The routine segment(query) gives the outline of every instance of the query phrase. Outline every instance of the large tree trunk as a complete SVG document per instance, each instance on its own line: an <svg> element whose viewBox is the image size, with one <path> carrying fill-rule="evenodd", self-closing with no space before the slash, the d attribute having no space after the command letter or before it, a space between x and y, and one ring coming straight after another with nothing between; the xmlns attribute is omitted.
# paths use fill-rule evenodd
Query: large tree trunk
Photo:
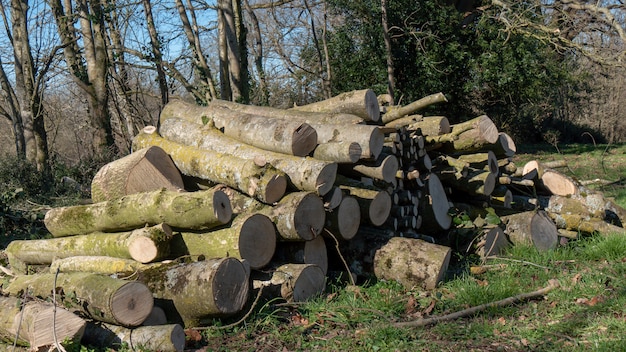
<svg viewBox="0 0 626 352"><path fill-rule="evenodd" d="M345 92L331 98L314 103L301 106L297 106L293 108L294 110L315 112L332 113L346 113L361 117L365 121L376 122L380 120L380 109L376 95L372 90L368 89Z"/></svg>
<svg viewBox="0 0 626 352"><path fill-rule="evenodd" d="M249 292L249 270L236 258L217 258L193 263L156 266L139 273L138 279L146 284L153 292L156 305L164 309L170 321L181 322L187 328L200 326L202 319L218 318L234 314L240 311L247 300Z"/></svg>
<svg viewBox="0 0 626 352"><path fill-rule="evenodd" d="M192 232L182 232L176 236L172 244L172 256L177 257L188 255L206 258L213 258L232 257L244 260L249 264L252 269L259 269L268 264L274 255L276 244L276 231L273 223L268 217L257 213L239 214L227 228L202 233Z"/></svg>
<svg viewBox="0 0 626 352"><path fill-rule="evenodd" d="M222 183L239 190L248 195L256 198L265 203L273 203L279 200L286 192L287 183L285 175L271 165L261 160L247 160L230 155L179 144L160 137L153 126L147 126L133 140L133 147L138 148L145 148L149 146L157 146L161 148L171 156L175 165L183 174L208 180L214 183Z"/></svg>
<svg viewBox="0 0 626 352"><path fill-rule="evenodd" d="M126 326L138 326L147 318L153 307L153 296L147 286L139 282L116 279L102 275L86 273L61 273L57 274L41 274L16 276L7 286L3 287L3 292L20 298L26 292L33 296L52 300L52 287L56 292L56 302L61 305L89 318L99 321Z"/></svg>
<svg viewBox="0 0 626 352"><path fill-rule="evenodd" d="M374 259L374 272L379 279L390 280L396 280L408 289L412 289L416 288L429 290L433 290L443 278L447 270L452 250L448 247L431 243L418 239L394 237L386 244L376 252Z"/></svg>
<svg viewBox="0 0 626 352"><path fill-rule="evenodd" d="M182 144L235 156L239 158L251 160L264 160L283 172L288 176L292 187L304 191L313 191L323 195L331 189L336 176L337 164L310 158L302 158L263 150L235 140L212 128L201 128L195 123L176 118L170 118L161 122L160 134L167 139Z"/></svg>
<svg viewBox="0 0 626 352"><path fill-rule="evenodd" d="M177 324L171 324L152 326L143 326L131 329L106 323L88 323L82 341L85 345L110 349L116 348L120 349L127 348L131 351L142 351L147 350L165 352L183 352L185 345L185 333L181 325Z"/></svg>
<svg viewBox="0 0 626 352"><path fill-rule="evenodd" d="M104 165L96 174L92 180L91 187L91 194L93 202L98 202L120 198L129 194L152 191L158 189L165 188L172 191L184 189L183 181L179 171L168 154L158 146L152 146L138 150L131 154Z"/></svg>
<svg viewBox="0 0 626 352"><path fill-rule="evenodd" d="M134 194L115 200L86 205L82 205L54 208L47 212L44 219L46 227L54 237L59 237L82 234L98 231L108 232L115 231L121 231L162 223L166 223L175 228L182 228L200 230L212 228L226 223L231 220L232 210L228 197L222 192L215 189L193 192L175 192L162 189L157 191Z"/></svg>
<svg viewBox="0 0 626 352"><path fill-rule="evenodd" d="M58 307L46 302L37 302L33 301L23 302L21 298L11 297L0 297L0 340L14 343L19 346L28 346L32 351L55 345L55 341L61 344L72 341L79 342L85 330L86 321L65 309Z"/></svg>

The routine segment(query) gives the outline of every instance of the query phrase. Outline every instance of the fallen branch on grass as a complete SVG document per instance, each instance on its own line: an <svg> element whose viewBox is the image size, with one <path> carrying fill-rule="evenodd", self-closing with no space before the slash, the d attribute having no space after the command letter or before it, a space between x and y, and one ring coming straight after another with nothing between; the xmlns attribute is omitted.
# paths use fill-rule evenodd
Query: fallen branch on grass
<svg viewBox="0 0 626 352"><path fill-rule="evenodd" d="M464 317L473 315L489 308L502 307L514 304L515 303L541 297L550 291L559 286L558 281L553 279L549 281L549 285L534 292L524 293L497 301L484 304L453 313L442 316L403 322L398 322L393 324L394 327L421 327L436 324L440 322L449 321Z"/></svg>

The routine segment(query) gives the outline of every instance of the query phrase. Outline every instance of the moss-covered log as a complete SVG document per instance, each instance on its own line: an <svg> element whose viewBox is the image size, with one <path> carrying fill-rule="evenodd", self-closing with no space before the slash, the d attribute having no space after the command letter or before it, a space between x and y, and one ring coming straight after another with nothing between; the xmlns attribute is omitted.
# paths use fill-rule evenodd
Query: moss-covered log
<svg viewBox="0 0 626 352"><path fill-rule="evenodd" d="M100 323L89 323L86 328L82 343L90 346L108 349L127 349L131 351L149 351L172 352L183 352L185 345L185 333L181 325L177 324L171 324L152 326L143 326L131 329L110 324Z"/></svg>
<svg viewBox="0 0 626 352"><path fill-rule="evenodd" d="M498 141L499 135L497 128L491 119L485 114L465 122L453 125L450 133L436 136L425 136L427 144L441 144L438 150L447 153L466 153L478 151Z"/></svg>
<svg viewBox="0 0 626 352"><path fill-rule="evenodd" d="M56 273L58 271L63 273L80 272L84 272L123 277L130 277L140 271L148 268L150 264L143 264L131 259L127 259L104 256L75 256L71 257L54 259L50 265L50 273ZM158 263L153 264L158 266Z"/></svg>
<svg viewBox="0 0 626 352"><path fill-rule="evenodd" d="M441 177L442 181L447 185L455 189L462 191L471 195L477 195L490 196L496 185L496 174L487 171L475 169L469 169L467 176L459 172L446 174L451 177Z"/></svg>
<svg viewBox="0 0 626 352"><path fill-rule="evenodd" d="M24 302L21 298L11 297L0 297L0 341L17 345L29 347L31 351L38 350L54 345L56 339L60 344L80 341L85 330L86 321L67 310L59 307L54 307L51 303L30 301ZM56 319L56 324L51 323Z"/></svg>
<svg viewBox="0 0 626 352"><path fill-rule="evenodd" d="M165 151L157 146L153 146L139 150L105 165L97 172L92 181L91 188L91 197L93 202L99 202L119 198L128 194L151 191L163 188L171 190L181 190L185 188L179 171Z"/></svg>
<svg viewBox="0 0 626 352"><path fill-rule="evenodd" d="M171 228L165 224L160 224L155 226L137 229L129 232L111 233L94 232L89 234L58 238L33 240L14 240L6 247L6 252L12 265L16 259L22 263L29 264L50 264L56 258L64 258L76 256L109 256L136 260L141 263L146 263L163 259L169 255L169 243L172 237Z"/></svg>
<svg viewBox="0 0 626 352"><path fill-rule="evenodd" d="M138 280L145 283L153 293L155 298L155 304L163 309L170 320L177 323L181 323L187 328L200 326L202 320L232 315L240 311L247 300L249 292L249 271L242 262L234 258L219 258L185 264L176 264L157 266L139 273Z"/></svg>
<svg viewBox="0 0 626 352"><path fill-rule="evenodd" d="M269 280L263 278L255 279L253 283L255 290L264 285L264 290L268 290L270 296L279 296L289 302L301 302L306 301L322 293L326 282L326 277L320 268L313 264L284 264L274 270Z"/></svg>
<svg viewBox="0 0 626 352"><path fill-rule="evenodd" d="M156 225L162 223L166 223L174 228L181 228L202 230L212 228L231 221L232 211L228 197L223 192L213 189L194 192L178 192L162 189L156 191L132 194L113 200L91 204L53 208L46 213L44 220L45 226L54 237L59 237L83 234L99 231L108 232L116 232L138 228L147 225Z"/></svg>
<svg viewBox="0 0 626 352"><path fill-rule="evenodd" d="M416 130L420 131L422 136L435 136L450 133L451 131L451 126L447 117L443 116L428 116L421 119L422 120L409 124L407 127L408 130Z"/></svg>
<svg viewBox="0 0 626 352"><path fill-rule="evenodd" d="M273 223L267 216L256 213L238 215L233 221L231 225L225 228L202 233L185 231L176 234L175 238L172 242L172 255L176 257L188 255L206 258L215 258L232 257L246 260L252 269L260 269L269 263L275 251L276 243L276 231Z"/></svg>
<svg viewBox="0 0 626 352"><path fill-rule="evenodd" d="M345 113L358 116L365 121L376 122L380 120L380 107L375 93L370 89L365 89L345 92L333 97L317 102L292 108L291 110L305 111L323 113Z"/></svg>
<svg viewBox="0 0 626 352"><path fill-rule="evenodd" d="M298 190L318 192L321 196L331 189L336 176L337 167L336 163L314 159L308 157L304 158L266 151L235 140L223 134L209 125L199 129L197 124L178 118L169 118L161 122L160 133L164 138L185 145L231 155L244 159L253 160L262 160L272 165L286 174L292 186Z"/></svg>
<svg viewBox="0 0 626 352"><path fill-rule="evenodd" d="M420 99L405 106L396 106L389 107L386 113L381 118L382 122L386 124L392 121L400 118L407 115L413 115L418 111L430 105L443 102L447 102L446 97L441 93L436 93Z"/></svg>
<svg viewBox="0 0 626 352"><path fill-rule="evenodd" d="M63 273L55 274L45 273L43 274L25 275L17 276L7 285L2 288L3 292L12 296L21 297L26 293L31 296L47 299L52 299L52 287L56 292L56 302L65 307L85 317L99 321L125 326L138 326L145 320L150 313L154 303L151 291L143 284L139 282L116 279L103 275L87 273Z"/></svg>
<svg viewBox="0 0 626 352"><path fill-rule="evenodd" d="M176 166L183 174L208 180L217 183L222 183L239 190L266 203L273 203L277 201L285 194L287 183L285 174L263 161L261 166L253 160L244 159L227 154L197 148L170 141L159 136L156 132L156 128L152 126L146 126L133 140L133 148L145 148L151 146L158 146L167 152L172 158Z"/></svg>
<svg viewBox="0 0 626 352"><path fill-rule="evenodd" d="M386 244L376 252L374 259L374 270L376 277L382 280L396 280L408 289L416 288L430 290L434 289L443 278L448 266L452 250L448 247L431 243L418 239L394 237Z"/></svg>

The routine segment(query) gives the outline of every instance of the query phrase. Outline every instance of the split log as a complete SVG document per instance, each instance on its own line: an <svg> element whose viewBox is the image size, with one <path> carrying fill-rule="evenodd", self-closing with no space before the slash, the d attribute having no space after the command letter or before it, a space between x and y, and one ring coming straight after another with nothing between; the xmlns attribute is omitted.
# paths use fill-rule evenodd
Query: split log
<svg viewBox="0 0 626 352"><path fill-rule="evenodd" d="M343 141L337 142L330 142L319 144L317 146L313 152L313 158L321 160L342 163L355 163L361 158L363 154L361 146L357 142Z"/></svg>
<svg viewBox="0 0 626 352"><path fill-rule="evenodd" d="M313 264L285 264L275 269L269 280L258 279L253 282L254 288L259 289L262 285L267 290L271 292L270 294L275 297L280 296L288 302L304 302L322 293L325 287L326 277L320 268Z"/></svg>
<svg viewBox="0 0 626 352"><path fill-rule="evenodd" d="M170 320L177 323L181 322L186 328L199 326L204 318L208 319L228 316L239 312L247 301L249 287L248 283L249 273L242 262L234 258L219 258L185 264L178 264L155 266L139 273L138 280L145 283L152 291L155 298L155 304L163 309Z"/></svg>
<svg viewBox="0 0 626 352"><path fill-rule="evenodd" d="M80 272L94 273L118 277L128 277L137 273L138 271L145 270L149 265L143 264L131 259L127 259L104 256L75 256L71 257L54 259L50 265L50 273L56 273L58 271L63 273Z"/></svg>
<svg viewBox="0 0 626 352"><path fill-rule="evenodd" d="M408 130L415 130L420 131L420 134L424 136L434 136L439 135L446 134L451 132L451 126L447 117L443 116L429 116L410 124L407 127Z"/></svg>
<svg viewBox="0 0 626 352"><path fill-rule="evenodd" d="M160 224L155 226L137 229L129 232L111 233L94 232L89 234L58 238L33 240L14 240L7 246L6 251L12 267L17 267L14 260L26 264L51 264L55 258L64 258L76 256L109 256L136 260L141 263L146 263L163 259L171 253L169 243L172 237L172 230L167 224Z"/></svg>
<svg viewBox="0 0 626 352"><path fill-rule="evenodd" d="M197 124L177 118L170 118L161 122L160 133L164 138L182 144L226 154L249 160L264 160L285 173L294 188L304 191L313 191L323 195L331 189L336 176L337 164L310 158L301 158L262 150L237 141L208 126L199 129Z"/></svg>
<svg viewBox="0 0 626 352"><path fill-rule="evenodd" d="M434 174L430 174L425 181L425 189L426 193L423 201L420 202L420 214L422 214L423 222L425 224L431 225L443 230L448 230L452 223L452 219L448 212L450 205L444 188L438 176Z"/></svg>
<svg viewBox="0 0 626 352"><path fill-rule="evenodd" d="M100 168L94 177L91 184L91 197L94 203L118 198L130 194L151 191L164 188L174 191L184 189L183 181L179 171L168 154L162 149L156 146L152 146L137 151L107 164Z"/></svg>
<svg viewBox="0 0 626 352"><path fill-rule="evenodd" d="M325 223L325 213L323 201L320 197L311 192L295 192L289 193L284 197L275 205L267 205L259 202L238 192L227 192L228 195L234 208L243 213L256 212L265 215L270 218L276 226L280 240L295 241L311 240L321 233Z"/></svg>
<svg viewBox="0 0 626 352"><path fill-rule="evenodd" d="M312 152L317 144L318 139L317 132L309 124L298 121L265 117L241 112L211 104L207 106L200 106L173 99L162 109L160 117L161 123L168 118L181 118L199 124L204 125L212 120L219 129L226 135L230 137L265 150L297 156L305 156Z"/></svg>
<svg viewBox="0 0 626 352"><path fill-rule="evenodd" d="M396 280L408 289L421 288L419 289L433 290L443 278L448 267L452 250L448 247L431 243L418 239L394 237L386 244L376 252L374 259L374 270L376 277L382 280Z"/></svg>
<svg viewBox="0 0 626 352"><path fill-rule="evenodd" d="M228 197L223 192L213 189L194 192L178 192L162 189L156 191L133 194L114 200L85 205L61 207L51 209L45 214L44 222L47 229L55 237L59 237L82 234L99 231L123 231L150 225L166 223L172 227L199 230L212 228L231 221L232 211Z"/></svg>
<svg viewBox="0 0 626 352"><path fill-rule="evenodd" d="M239 190L266 203L273 203L277 201L285 194L287 183L284 173L263 162L259 164L252 160L248 160L208 150L204 150L170 141L159 136L156 132L156 128L152 126L146 126L140 133L133 138L133 148L144 148L150 146L158 146L167 152L172 158L176 166L183 174L204 179L217 183L222 183Z"/></svg>
<svg viewBox="0 0 626 352"><path fill-rule="evenodd" d="M351 164L343 164L339 166L339 172L346 175L351 176L357 175L358 177L365 176L391 183L395 180L396 174L399 168L399 163L397 157L394 155L382 155L382 153L376 161L363 161L359 163Z"/></svg>
<svg viewBox="0 0 626 352"><path fill-rule="evenodd" d="M331 98L301 106L297 106L291 109L293 110L326 113L345 113L358 116L365 121L372 122L376 122L380 120L380 107L375 93L370 89L365 89L355 91L345 92Z"/></svg>
<svg viewBox="0 0 626 352"><path fill-rule="evenodd" d="M389 216L392 205L392 199L388 192L385 191L356 187L349 185L340 185L339 187L357 200L361 214L361 218L375 226L379 226L383 225Z"/></svg>
<svg viewBox="0 0 626 352"><path fill-rule="evenodd" d="M256 213L237 215L231 225L225 228L202 233L185 231L177 234L172 242L172 256L179 257L187 255L209 259L214 258L232 257L247 261L252 269L259 269L269 263L275 251L276 243L276 231L273 223L267 216Z"/></svg>
<svg viewBox="0 0 626 352"><path fill-rule="evenodd" d="M0 336L0 340L13 343L18 346L26 346L35 351L46 347L53 346L57 340L60 344L72 341L80 342L85 329L86 321L67 310L60 307L55 307L52 303L29 301L24 303L21 298L9 297L0 297ZM56 324L51 323L56 320Z"/></svg>
<svg viewBox="0 0 626 352"><path fill-rule="evenodd" d="M299 264L313 264L318 266L326 276L328 268L328 254L325 240L323 236L318 236L310 241L294 242L279 242L277 245L276 252L273 259L274 262L282 264L286 263Z"/></svg>
<svg viewBox="0 0 626 352"><path fill-rule="evenodd" d="M505 233L509 236L509 240L514 244L519 244L532 245L540 251L555 249L558 244L558 233L556 225L545 211L539 210L520 213L501 217L502 222L505 226Z"/></svg>
<svg viewBox="0 0 626 352"><path fill-rule="evenodd" d="M382 117L382 123L386 124L392 121L400 118L407 115L411 115L418 111L427 107L430 105L443 102L447 102L446 97L441 93L437 93L425 97L420 99L405 106L390 106Z"/></svg>
<svg viewBox="0 0 626 352"><path fill-rule="evenodd" d="M499 139L499 133L493 121L485 114L465 122L453 125L450 133L437 136L425 136L427 144L441 144L438 150L445 153L466 153L478 151L488 145L494 144Z"/></svg>
<svg viewBox="0 0 626 352"><path fill-rule="evenodd" d="M131 329L115 325L99 323L88 323L82 342L87 345L97 347L108 349L114 348L119 349L127 349L131 351L149 351L172 352L183 352L185 345L185 333L181 325L177 324L173 324L150 326L144 326Z"/></svg>
<svg viewBox="0 0 626 352"><path fill-rule="evenodd" d="M59 273L58 275L45 273L45 274L24 275L16 276L2 291L12 296L21 297L25 291L32 296L48 299L52 299L52 288L56 291L56 300L59 304L88 318L104 322L125 326L138 326L147 318L153 307L153 298L150 289L145 285L139 282L116 279L102 275L87 273Z"/></svg>
<svg viewBox="0 0 626 352"><path fill-rule="evenodd" d="M332 211L328 211L326 215L326 228L334 235L344 240L350 240L357 233L361 220L360 204L354 196L345 196L338 207Z"/></svg>

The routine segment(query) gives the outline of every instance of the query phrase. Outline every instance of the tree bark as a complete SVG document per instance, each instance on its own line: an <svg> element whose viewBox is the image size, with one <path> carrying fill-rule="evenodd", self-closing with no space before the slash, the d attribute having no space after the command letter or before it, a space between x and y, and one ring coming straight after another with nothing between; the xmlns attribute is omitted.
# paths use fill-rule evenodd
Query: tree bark
<svg viewBox="0 0 626 352"><path fill-rule="evenodd" d="M212 189L195 192L175 192L162 189L157 191L128 195L116 200L91 204L53 208L46 213L44 221L46 227L54 237L59 237L82 234L98 231L108 232L115 231L122 231L165 222L174 228L182 228L200 230L212 228L226 223L231 220L232 210L228 198L223 192Z"/></svg>
<svg viewBox="0 0 626 352"><path fill-rule="evenodd" d="M392 121L400 118L407 115L412 115L416 112L430 105L443 102L447 102L446 97L441 93L436 93L420 99L405 106L393 106L388 109L381 119L384 124L386 124Z"/></svg>
<svg viewBox="0 0 626 352"><path fill-rule="evenodd" d="M361 146L356 142L346 142L340 141L338 142L330 142L318 144L312 154L313 158L326 161L340 163L355 163L361 158L363 154Z"/></svg>
<svg viewBox="0 0 626 352"><path fill-rule="evenodd" d="M91 194L93 202L98 202L120 198L128 194L151 191L163 188L174 191L184 189L183 181L179 171L168 154L158 146L150 146L142 149L107 164L100 168L92 180L91 187Z"/></svg>
<svg viewBox="0 0 626 352"><path fill-rule="evenodd" d="M252 269L260 269L269 263L274 254L276 246L276 230L271 220L266 215L250 213L238 215L228 227L208 232L182 232L176 235L172 243L172 256L179 257L187 255L196 256L209 259L214 258L232 257L247 261Z"/></svg>
<svg viewBox="0 0 626 352"><path fill-rule="evenodd" d="M197 148L170 141L159 136L153 126L147 126L133 140L133 146L139 148L145 148L149 146L157 146L164 149L171 156L176 167L184 174L208 180L215 183L222 183L239 190L266 203L273 203L279 200L286 192L287 182L284 173L278 170L271 165L264 162L243 159L235 156Z"/></svg>
<svg viewBox="0 0 626 352"><path fill-rule="evenodd" d="M556 226L545 211L540 210L520 213L501 217L502 222L505 226L505 233L509 236L509 240L514 244L534 245L537 249L542 251L554 249L558 244L558 232Z"/></svg>
<svg viewBox="0 0 626 352"><path fill-rule="evenodd" d="M326 217L326 228L335 236L344 240L349 240L355 236L358 230L361 220L361 216L360 205L356 198L352 196L345 196L338 207L332 211L328 211Z"/></svg>
<svg viewBox="0 0 626 352"><path fill-rule="evenodd" d="M318 102L292 108L294 110L324 113L344 113L357 116L368 122L378 122L380 119L380 109L376 95L371 89L365 89L345 92L331 98L323 100Z"/></svg>
<svg viewBox="0 0 626 352"><path fill-rule="evenodd" d="M31 264L51 264L55 258L65 258L75 256L109 256L135 260L141 263L146 263L163 259L169 255L170 249L169 243L172 237L172 232L169 226L165 224L160 224L155 226L140 228L129 232L111 233L94 232L90 234L48 239L30 240L15 240L10 243L5 250L12 264L17 259L20 263Z"/></svg>
<svg viewBox="0 0 626 352"><path fill-rule="evenodd" d="M322 293L325 286L326 280L325 275L319 267L313 264L284 264L273 271L271 279L267 280L260 279L254 281L254 287L259 288L265 285L273 297L280 296L288 302L304 302Z"/></svg>
<svg viewBox="0 0 626 352"><path fill-rule="evenodd" d="M419 289L433 290L443 278L447 269L452 251L449 247L433 244L422 240L409 238L393 237L383 247L376 251L374 259L374 272L378 279L385 280L396 280L408 289L421 288Z"/></svg>
<svg viewBox="0 0 626 352"><path fill-rule="evenodd" d="M421 131L421 135L426 136L434 136L446 134L451 132L451 126L447 117L443 116L428 116L419 121L409 124L407 127L408 130L417 130Z"/></svg>
<svg viewBox="0 0 626 352"><path fill-rule="evenodd" d="M163 137L174 142L199 148L235 156L243 159L256 160L264 160L279 170L283 171L288 177L292 187L302 191L314 191L321 195L326 194L332 187L336 176L337 164L310 158L301 158L279 153L270 152L242 143L223 134L216 129L210 128L198 128L197 124L177 118L162 120L160 131Z"/></svg>
<svg viewBox="0 0 626 352"><path fill-rule="evenodd" d="M183 323L184 328L199 327L203 319L222 317L237 313L242 309L248 297L249 284L248 286L249 272L239 260L234 258L217 258L186 264L178 264L155 266L139 273L138 280L145 283L152 291L155 298L155 304L163 309L171 321Z"/></svg>
<svg viewBox="0 0 626 352"><path fill-rule="evenodd" d="M336 142L358 143L362 150L361 159L376 159L382 151L384 143L384 135L378 126L354 124L352 125L340 124L318 123L311 122L310 125L317 131L318 141L320 144Z"/></svg>
<svg viewBox="0 0 626 352"><path fill-rule="evenodd" d="M138 326L147 318L153 307L153 298L150 289L145 285L139 282L116 279L103 275L87 273L59 273L58 275L52 274L41 274L16 276L10 283L3 288L3 292L12 296L21 297L25 291L33 296L48 299L52 299L51 287L56 291L56 302L84 316L95 320L123 326Z"/></svg>
<svg viewBox="0 0 626 352"><path fill-rule="evenodd" d="M131 351L142 351L147 350L165 352L183 352L185 345L185 333L181 325L177 324L171 324L152 326L142 326L131 329L110 324L100 323L88 323L83 338L83 343L91 346L103 348L127 348Z"/></svg>
<svg viewBox="0 0 626 352"><path fill-rule="evenodd" d="M151 265L159 265L159 263L149 264L143 264L131 259L118 258L106 256L73 256L71 257L54 259L50 265L50 273L56 273L58 271L62 273L66 273L81 272L123 277L127 277L135 274L139 271L147 269Z"/></svg>
<svg viewBox="0 0 626 352"><path fill-rule="evenodd" d="M21 298L9 297L0 297L0 336L0 340L15 343L19 346L26 346L33 350L38 350L55 344L55 337L59 344L71 341L80 341L85 330L86 321L65 309L59 307L55 307L51 303L30 301L22 302Z"/></svg>

